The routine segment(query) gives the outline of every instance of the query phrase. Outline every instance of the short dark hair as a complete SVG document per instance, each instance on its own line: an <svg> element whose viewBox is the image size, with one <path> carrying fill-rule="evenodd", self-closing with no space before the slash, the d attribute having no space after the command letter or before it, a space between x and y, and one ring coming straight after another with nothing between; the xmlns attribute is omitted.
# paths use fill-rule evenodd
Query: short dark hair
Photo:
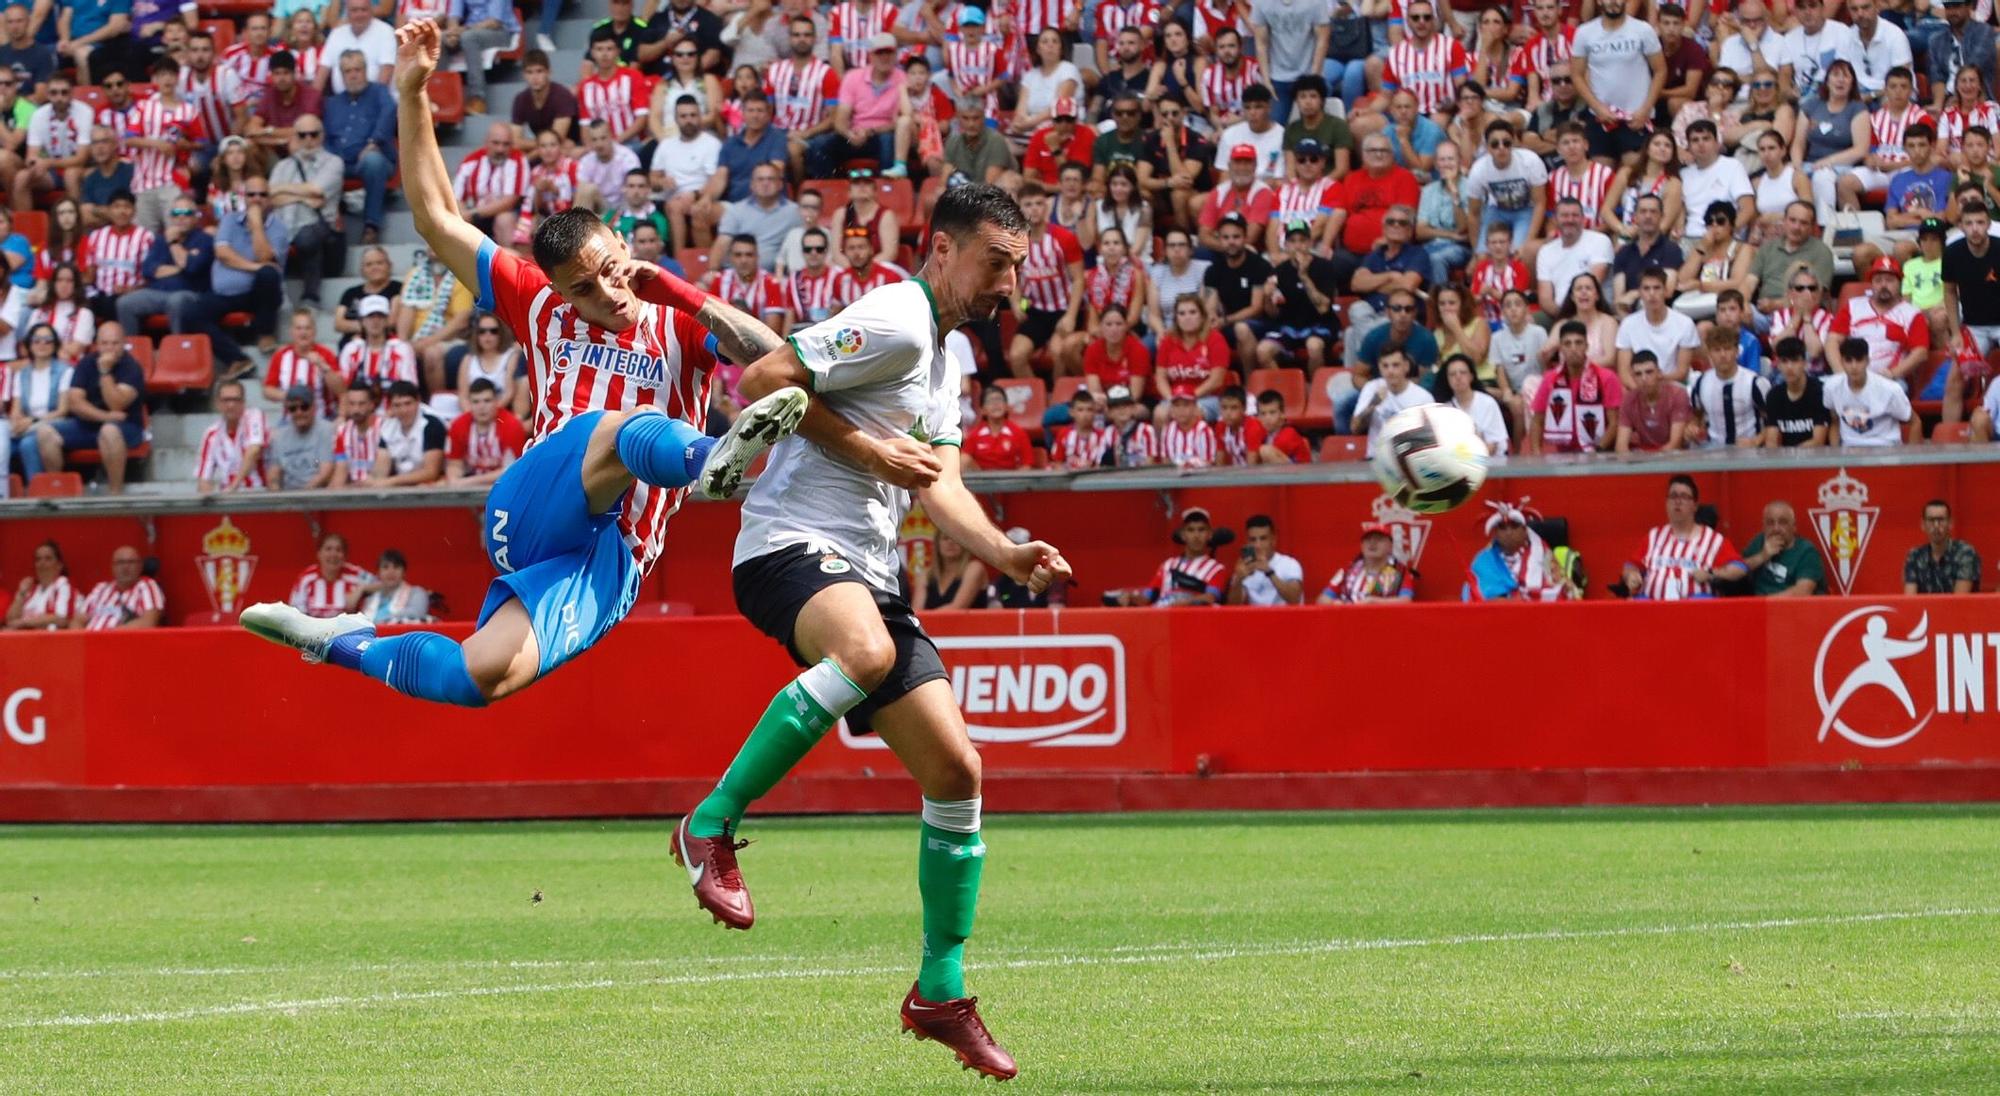
<svg viewBox="0 0 2000 1096"><path fill-rule="evenodd" d="M1246 519L1245 524L1246 532L1253 529L1262 528L1271 529L1275 534L1275 524L1269 516L1264 514L1255 514Z"/></svg>
<svg viewBox="0 0 2000 1096"><path fill-rule="evenodd" d="M169 74L177 77L181 66L172 56L163 54L152 62L149 71L158 74Z"/></svg>
<svg viewBox="0 0 2000 1096"><path fill-rule="evenodd" d="M1915 138L1920 138L1928 142L1934 143L1937 138L1936 128L1926 123L1919 122L1909 125L1904 131L1903 137L1905 141Z"/></svg>
<svg viewBox="0 0 2000 1096"><path fill-rule="evenodd" d="M270 56L268 68L273 71L297 71L297 59L290 51L281 49Z"/></svg>
<svg viewBox="0 0 2000 1096"><path fill-rule="evenodd" d="M1572 319L1563 323L1558 330L1558 337L1559 341L1573 334L1588 338L1588 327L1580 321Z"/></svg>
<svg viewBox="0 0 2000 1096"><path fill-rule="evenodd" d="M1504 119L1499 119L1487 124L1482 136L1490 137L1497 132L1505 133L1511 138L1518 136L1512 123Z"/></svg>
<svg viewBox="0 0 2000 1096"><path fill-rule="evenodd" d="M395 380L388 385L386 391L388 398L393 399L400 397L405 397L421 400L421 391L415 383L407 380Z"/></svg>
<svg viewBox="0 0 2000 1096"><path fill-rule="evenodd" d="M1220 390L1217 401L1233 399L1240 403L1249 404L1247 391L1242 385L1229 385Z"/></svg>
<svg viewBox="0 0 2000 1096"><path fill-rule="evenodd" d="M1865 338L1857 336L1849 336L1840 340L1839 345L1840 356L1844 359L1866 361L1871 357L1871 346Z"/></svg>
<svg viewBox="0 0 2000 1096"><path fill-rule="evenodd" d="M753 249L759 246L759 239L755 234L747 233L738 233L730 236L730 246L732 247L738 244L749 244Z"/></svg>
<svg viewBox="0 0 2000 1096"><path fill-rule="evenodd" d="M742 93L738 98L739 105L755 102L762 103L769 105L771 101L767 94L760 88L754 88Z"/></svg>
<svg viewBox="0 0 2000 1096"><path fill-rule="evenodd" d="M644 181L651 185L650 175L642 168L636 168L626 172L622 179L628 181L635 176L639 177Z"/></svg>
<svg viewBox="0 0 2000 1096"><path fill-rule="evenodd" d="M534 232L532 246L534 260L543 273L553 278L555 271L576 256L585 242L599 231L610 231L591 210L575 207L544 218Z"/></svg>
<svg viewBox="0 0 2000 1096"><path fill-rule="evenodd" d="M1328 94L1328 89L1324 78L1316 73L1309 73L1299 77L1294 83L1293 88L1294 97L1301 93L1310 92L1316 93L1325 98Z"/></svg>
<svg viewBox="0 0 2000 1096"><path fill-rule="evenodd" d="M1947 500L1935 498L1924 503L1923 511L1927 511L1933 507L1943 509L1948 518L1953 510Z"/></svg>
<svg viewBox="0 0 2000 1096"><path fill-rule="evenodd" d="M1685 20L1687 16L1686 10L1682 5L1675 3L1662 3L1657 10L1657 16L1661 18L1671 16Z"/></svg>
<svg viewBox="0 0 2000 1096"><path fill-rule="evenodd" d="M1639 350L1633 355L1631 364L1635 366L1644 363L1658 364L1658 356L1653 350Z"/></svg>
<svg viewBox="0 0 2000 1096"><path fill-rule="evenodd" d="M1258 395L1258 403L1260 407L1266 405L1275 403L1282 409L1285 404L1284 395L1276 389L1266 389Z"/></svg>
<svg viewBox="0 0 2000 1096"><path fill-rule="evenodd" d="M483 376L472 381L468 388L468 395L475 396L487 393L498 394L498 386L490 379Z"/></svg>
<svg viewBox="0 0 2000 1096"><path fill-rule="evenodd" d="M969 240L986 224L1007 232L1027 232L1028 223L1016 200L998 187L981 182L946 189L939 198L931 217L930 233L944 232L959 244Z"/></svg>
<svg viewBox="0 0 2000 1096"><path fill-rule="evenodd" d="M678 108L683 105L694 106L698 111L702 105L696 97L691 94L682 94L675 99L673 103L673 109L677 112Z"/></svg>
<svg viewBox="0 0 2000 1096"><path fill-rule="evenodd" d="M1261 83L1252 83L1244 88L1241 97L1242 102L1246 105L1253 102L1270 103L1274 101L1274 96L1270 88Z"/></svg>
<svg viewBox="0 0 2000 1096"><path fill-rule="evenodd" d="M802 234L801 239L802 244L808 238L816 236L823 242L830 242L830 236L822 227L814 226L806 229Z"/></svg>
<svg viewBox="0 0 2000 1096"><path fill-rule="evenodd" d="M107 205L116 204L122 202L128 204L137 204L133 192L128 189L119 189L112 192L107 201Z"/></svg>
<svg viewBox="0 0 2000 1096"><path fill-rule="evenodd" d="M521 66L524 70L528 68L539 67L546 69L552 68L549 57L546 52L539 49L531 49L524 55Z"/></svg>
<svg viewBox="0 0 2000 1096"><path fill-rule="evenodd" d="M1806 347L1802 338L1795 336L1779 339L1774 348L1774 356L1779 360L1798 360L1803 361L1807 356Z"/></svg>
<svg viewBox="0 0 2000 1096"><path fill-rule="evenodd" d="M1638 281L1642 283L1651 280L1655 280L1665 284L1667 277L1667 273L1663 267L1656 265L1649 265L1639 273Z"/></svg>
<svg viewBox="0 0 2000 1096"><path fill-rule="evenodd" d="M1069 401L1070 404L1094 402L1096 397L1087 387L1078 387L1073 393ZM987 393L998 392L1005 394L1004 390L996 385L987 389Z"/></svg>
<svg viewBox="0 0 2000 1096"><path fill-rule="evenodd" d="M1687 134L1690 138L1697 133L1704 132L1713 138L1718 137L1718 131L1714 122L1708 119L1700 119L1691 123L1687 128Z"/></svg>
<svg viewBox="0 0 2000 1096"><path fill-rule="evenodd" d="M380 554L378 558L380 564L388 564L407 569L408 565L407 560L400 550L393 548L386 548Z"/></svg>
<svg viewBox="0 0 2000 1096"><path fill-rule="evenodd" d="M1699 488L1692 476L1684 473L1678 473L1669 477L1667 484L1667 489L1670 493L1675 486L1685 486L1693 493L1695 501L1699 501L1700 497Z"/></svg>

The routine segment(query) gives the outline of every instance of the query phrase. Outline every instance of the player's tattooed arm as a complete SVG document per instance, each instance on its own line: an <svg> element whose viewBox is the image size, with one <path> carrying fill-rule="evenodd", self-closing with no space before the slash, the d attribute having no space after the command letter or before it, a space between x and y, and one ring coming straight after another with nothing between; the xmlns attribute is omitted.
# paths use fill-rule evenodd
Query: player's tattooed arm
<svg viewBox="0 0 2000 1096"><path fill-rule="evenodd" d="M752 363L785 346L783 339L763 322L711 295L696 314L696 319L714 335L721 354L731 362Z"/></svg>

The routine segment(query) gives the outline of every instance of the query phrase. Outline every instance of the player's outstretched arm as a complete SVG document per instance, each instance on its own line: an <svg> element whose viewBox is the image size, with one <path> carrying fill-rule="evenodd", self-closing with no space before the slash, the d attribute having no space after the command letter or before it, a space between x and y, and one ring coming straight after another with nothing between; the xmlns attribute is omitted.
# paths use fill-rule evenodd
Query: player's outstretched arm
<svg viewBox="0 0 2000 1096"><path fill-rule="evenodd" d="M990 519L978 500L964 485L960 471L962 456L957 445L933 445L941 470L935 483L917 492L927 514L943 533L962 544L976 557L1028 586L1032 593L1039 594L1058 578L1069 579L1073 569L1054 546L1037 540L1015 545Z"/></svg>
<svg viewBox="0 0 2000 1096"><path fill-rule="evenodd" d="M416 228L431 249L464 285L479 286L477 257L485 236L462 217L454 197L450 175L440 151L426 87L440 60L441 40L436 23L428 19L413 19L397 29L397 60L394 79L398 94L398 132L404 197L412 209Z"/></svg>

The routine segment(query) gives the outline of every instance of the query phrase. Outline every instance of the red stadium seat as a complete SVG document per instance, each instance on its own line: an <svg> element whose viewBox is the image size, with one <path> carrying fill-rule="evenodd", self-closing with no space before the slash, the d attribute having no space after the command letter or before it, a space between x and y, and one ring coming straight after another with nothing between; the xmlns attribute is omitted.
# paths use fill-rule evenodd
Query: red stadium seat
<svg viewBox="0 0 2000 1096"><path fill-rule="evenodd" d="M148 377L152 374L155 355L155 347L152 340L142 337L128 338L126 349L134 358Z"/></svg>
<svg viewBox="0 0 2000 1096"><path fill-rule="evenodd" d="M1303 413L1292 417L1293 426L1303 431L1331 430L1333 426L1334 405L1329 392L1329 385L1337 377L1346 375L1348 370L1338 367L1324 367L1312 376L1307 394Z"/></svg>
<svg viewBox="0 0 2000 1096"><path fill-rule="evenodd" d="M25 485L21 476L17 474L9 474L7 478L9 487L9 497L18 498L23 496L25 492Z"/></svg>
<svg viewBox="0 0 2000 1096"><path fill-rule="evenodd" d="M83 495L84 483L81 475L74 472L39 472L28 481L26 493L28 497L71 497Z"/></svg>
<svg viewBox="0 0 2000 1096"><path fill-rule="evenodd" d="M526 51L527 34L523 32L516 35L514 43L511 47L500 51L495 62L509 62L518 63L524 58ZM524 28L528 25L520 8L516 7L514 13L516 24Z"/></svg>
<svg viewBox="0 0 2000 1096"><path fill-rule="evenodd" d="M18 211L12 214L14 226L38 251L46 245L49 226L49 214L41 210Z"/></svg>
<svg viewBox="0 0 2000 1096"><path fill-rule="evenodd" d="M1930 441L1937 444L1956 443L1964 443L1970 441L1970 424L1966 422L1940 423L1931 430Z"/></svg>
<svg viewBox="0 0 2000 1096"><path fill-rule="evenodd" d="M94 113L108 105L108 97L102 88L96 85L78 85L73 90L73 97L91 108Z"/></svg>
<svg viewBox="0 0 2000 1096"><path fill-rule="evenodd" d="M876 184L879 201L885 209L895 214L901 224L908 225L915 221L916 215L915 190L908 179L878 179Z"/></svg>
<svg viewBox="0 0 2000 1096"><path fill-rule="evenodd" d="M695 607L692 603L684 601L664 600L652 604L650 612L654 615L673 617L692 616L696 615Z"/></svg>
<svg viewBox="0 0 2000 1096"><path fill-rule="evenodd" d="M1858 279L1844 284L1838 294L1837 308L1845 306L1845 302L1855 297L1863 295L1869 288L1867 281Z"/></svg>
<svg viewBox="0 0 2000 1096"><path fill-rule="evenodd" d="M822 213L829 224L834 213L848 202L849 183L841 178L830 180L806 180L801 185L801 192L814 191L820 194L822 199Z"/></svg>
<svg viewBox="0 0 2000 1096"><path fill-rule="evenodd" d="M1047 408L1046 392L1042 381L1038 378L1001 378L992 383L1007 392L1011 411L1010 420L1027 432L1031 439L1040 439L1042 432L1042 418Z"/></svg>
<svg viewBox="0 0 2000 1096"><path fill-rule="evenodd" d="M1030 469L1043 470L1049 467L1049 454L1047 448L1040 446L1034 446L1031 451Z"/></svg>
<svg viewBox="0 0 2000 1096"><path fill-rule="evenodd" d="M1366 460L1367 455L1367 440L1366 436L1346 435L1331 435L1322 440L1319 459L1323 462Z"/></svg>
<svg viewBox="0 0 2000 1096"><path fill-rule="evenodd" d="M711 254L706 250L695 248L683 248L676 251L675 257L682 267L689 282L699 284L711 270Z"/></svg>
<svg viewBox="0 0 2000 1096"><path fill-rule="evenodd" d="M1307 385L1304 371L1296 368L1260 368L1250 372L1247 391L1251 404L1250 411L1254 413L1256 399L1266 390L1276 390L1284 397L1287 415L1295 415L1303 411L1307 404Z"/></svg>
<svg viewBox="0 0 2000 1096"><path fill-rule="evenodd" d="M190 390L205 390L213 383L213 356L208 337L202 334L165 335L160 341L153 367L148 374L148 392L156 394L169 394Z"/></svg>
<svg viewBox="0 0 2000 1096"><path fill-rule="evenodd" d="M428 85L434 120L441 125L460 125L465 121L466 113L463 76L454 72L439 72L434 74Z"/></svg>
<svg viewBox="0 0 2000 1096"><path fill-rule="evenodd" d="M1066 376L1055 380L1049 394L1048 401L1049 406L1066 406L1077 390L1085 386L1084 378L1077 376Z"/></svg>
<svg viewBox="0 0 2000 1096"><path fill-rule="evenodd" d="M215 56L219 59L235 41L236 28L234 23L226 19L207 19L199 21L198 28L208 32L212 36Z"/></svg>

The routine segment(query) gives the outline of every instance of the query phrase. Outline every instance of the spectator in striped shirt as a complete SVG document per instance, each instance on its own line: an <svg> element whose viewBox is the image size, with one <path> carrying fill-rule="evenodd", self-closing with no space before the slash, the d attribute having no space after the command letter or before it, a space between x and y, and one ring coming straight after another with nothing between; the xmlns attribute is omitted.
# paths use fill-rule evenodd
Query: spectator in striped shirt
<svg viewBox="0 0 2000 1096"><path fill-rule="evenodd" d="M1162 563L1151 585L1142 588L1108 591L1104 596L1106 604L1124 606L1212 606L1221 604L1227 584L1224 566L1213 557L1210 547L1214 532L1210 514L1205 508L1194 506L1183 511L1173 539L1181 546L1181 552Z"/></svg>
<svg viewBox="0 0 2000 1096"><path fill-rule="evenodd" d="M1217 463L1217 437L1205 422L1192 385L1181 384L1173 387L1170 399L1169 419L1162 433L1161 440L1165 463L1182 470L1207 468Z"/></svg>
<svg viewBox="0 0 2000 1096"><path fill-rule="evenodd" d="M90 280L89 306L94 315L115 316L117 299L145 285L142 263L154 240L152 233L134 223L136 199L129 191L112 194L108 206L110 223L91 232L79 250L78 263Z"/></svg>
<svg viewBox="0 0 2000 1096"><path fill-rule="evenodd" d="M267 436L264 413L261 409L245 408L245 387L241 381L224 380L215 387L214 402L220 414L219 420L208 427L201 439L196 471L196 489L203 494L264 486L263 461Z"/></svg>
<svg viewBox="0 0 2000 1096"><path fill-rule="evenodd" d="M360 589L375 581L375 577L362 568L348 562L349 545L343 534L329 532L322 536L317 552L317 562L300 573L293 586L289 601L294 608L315 618L330 618L348 611L351 605L358 602Z"/></svg>
<svg viewBox="0 0 2000 1096"><path fill-rule="evenodd" d="M1405 604L1414 600L1415 590L1411 570L1394 556L1394 542L1388 526L1371 521L1363 525L1359 553L1348 566L1331 577L1317 599L1319 604Z"/></svg>
<svg viewBox="0 0 2000 1096"><path fill-rule="evenodd" d="M164 611L164 594L154 579L144 573L144 562L137 549L122 545L112 553L112 579L98 583L78 606L70 623L70 628L95 631L125 628L154 628L160 625Z"/></svg>
<svg viewBox="0 0 2000 1096"><path fill-rule="evenodd" d="M1683 473L1669 477L1666 498L1668 523L1650 530L1640 558L1645 574L1644 594L1652 600L1678 600L1713 596L1712 580L1719 578L1732 581L1744 578L1749 572L1733 546L1713 528L1698 523L1696 516L1700 493L1693 478Z"/></svg>
<svg viewBox="0 0 2000 1096"><path fill-rule="evenodd" d="M75 599L59 544L53 540L46 540L36 547L33 558L33 574L23 577L6 612L5 627L10 630L57 630L70 625Z"/></svg>

